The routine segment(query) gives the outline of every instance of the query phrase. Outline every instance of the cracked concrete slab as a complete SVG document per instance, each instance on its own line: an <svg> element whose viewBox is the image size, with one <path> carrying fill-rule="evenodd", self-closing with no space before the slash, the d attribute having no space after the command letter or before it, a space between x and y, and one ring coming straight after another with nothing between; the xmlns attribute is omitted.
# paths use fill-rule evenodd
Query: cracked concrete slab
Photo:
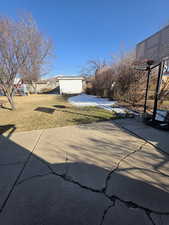
<svg viewBox="0 0 169 225"><path fill-rule="evenodd" d="M8 196L8 195L11 191L12 190L17 178L21 171L35 144L41 132L42 131L33 131L32 133L28 132L24 132L20 134L16 133L14 134L9 138L6 137L2 135L0 135L0 180L1 178L0 187L0 207L1 209Z"/></svg>
<svg viewBox="0 0 169 225"><path fill-rule="evenodd" d="M83 133L82 133L81 137L78 138L79 135L75 137L76 141L72 140L68 147L69 147L68 154L69 161L82 161L97 165L103 168L110 170L117 164L120 159L124 157L124 156L138 147L143 141L134 137L130 136L128 136L124 133L122 131L118 131L110 134L99 133L95 132L87 134L89 135L85 137Z"/></svg>
<svg viewBox="0 0 169 225"><path fill-rule="evenodd" d="M140 146L139 145L144 143L144 141L125 133L118 128L115 129L113 124L109 122L102 123L94 123L91 125L85 125L77 127L72 127L72 130L69 134L69 130L64 129L64 139L63 136L63 129L60 134L62 137L62 144L67 141L64 148L68 150L68 162L70 162L70 165L68 169L68 176L85 186L92 188L102 189L105 184L106 177L111 170L115 169L119 160L136 148ZM98 167L105 169L106 170L99 170ZM96 130L93 129L96 124ZM88 164L83 165L84 162Z"/></svg>
<svg viewBox="0 0 169 225"><path fill-rule="evenodd" d="M169 223L169 215L162 215L152 214L151 216L155 224L156 225L168 225Z"/></svg>
<svg viewBox="0 0 169 225"><path fill-rule="evenodd" d="M82 162L77 162L79 163L70 163L66 177L67 177L85 186L96 190L100 190L101 191L105 186L106 177L108 176L109 172L109 171L91 164L86 164Z"/></svg>
<svg viewBox="0 0 169 225"><path fill-rule="evenodd" d="M108 184L107 193L110 196L116 197L128 202L132 202L140 207L146 208L153 211L160 212L169 212L169 193L164 189L167 188L168 184L163 177L157 174L147 173L146 175L142 174L140 177L140 175L139 169L138 171L131 172L127 172L128 168L125 168L126 172L120 172L116 172L112 174ZM163 182L164 190L163 190L154 186L154 179L156 182L156 184ZM151 176L155 177L158 176L157 180L153 178L152 180Z"/></svg>
<svg viewBox="0 0 169 225"><path fill-rule="evenodd" d="M0 135L0 164L9 163L24 162L32 150L41 132L42 131L34 131L30 132L14 133L9 139L2 135Z"/></svg>
<svg viewBox="0 0 169 225"><path fill-rule="evenodd" d="M105 196L98 193L95 193L85 189L81 188L77 185L66 181L65 180L54 175L50 175L46 177L36 178L23 183L17 186L16 187L4 210L0 216L0 220L3 225L13 225L24 224L28 225L37 224L46 224L55 225L57 224L68 225L72 224L77 225L96 224L100 224L101 219L104 211L111 203Z"/></svg>
<svg viewBox="0 0 169 225"><path fill-rule="evenodd" d="M17 134L17 132L12 134L10 138L10 140L14 142L24 148L31 151L33 148L37 140L42 132L42 130L35 130L31 131L19 132Z"/></svg>
<svg viewBox="0 0 169 225"><path fill-rule="evenodd" d="M134 167L134 165L136 169L140 167L142 167L146 170L144 171L149 170L154 171L154 172L163 174L169 177L169 155L164 152L159 151L158 149L148 143L145 145L138 151L134 154L131 154L128 161L124 161L127 163L129 167Z"/></svg>
<svg viewBox="0 0 169 225"><path fill-rule="evenodd" d="M140 206L152 210L159 212L169 212L169 179L166 175L167 173L169 176L168 167L162 170L165 171L165 175L161 173L159 170L155 170L155 165L158 165L162 156L160 157L158 152L152 151L152 147L146 144L143 148L122 161L118 168L111 176L108 183L107 192L108 196L117 196L121 199L127 201L131 201Z"/></svg>
<svg viewBox="0 0 169 225"><path fill-rule="evenodd" d="M46 130L43 133L34 154L42 159L47 162L50 167L54 172L58 174L63 175L67 174L70 178L75 180L83 185L93 188L102 189L105 184L106 177L110 171L116 167L119 160L134 149L144 142L144 141L135 137L125 133L116 126L110 122L99 122L101 123L96 123L78 126L72 126L60 128L54 128ZM98 167L103 168L103 170L99 170Z"/></svg>
<svg viewBox="0 0 169 225"><path fill-rule="evenodd" d="M65 166L66 158L67 158L65 146L62 143L62 139L64 139L64 136L61 138L58 133L61 131L57 128L52 128L50 129L44 130L44 131L39 142L35 151L34 152L35 155L46 162L51 168L53 171L57 173L62 175L65 174L66 170L66 164ZM65 128L61 128L59 129L63 129Z"/></svg>
<svg viewBox="0 0 169 225"><path fill-rule="evenodd" d="M17 183L18 184L19 184L28 180L29 179L30 179L35 176L42 176L46 174L50 174L51 172L51 171L48 167L45 161L42 160L33 155L32 155L29 160L27 164L26 165L26 166Z"/></svg>
<svg viewBox="0 0 169 225"><path fill-rule="evenodd" d="M104 220L102 225L125 225L132 225L136 224L139 225L152 225L152 223L148 217L143 210L132 208L130 208L126 206L122 203L118 201L116 201L116 203L114 207L110 208L105 216Z"/></svg>
<svg viewBox="0 0 169 225"><path fill-rule="evenodd" d="M142 138L148 141L154 145L158 148L162 150L167 153L169 153L169 147L168 149L169 143L169 132L157 129L154 128L145 124L141 121L134 119L128 119L124 120L121 120L115 121L115 123L129 130L137 135Z"/></svg>
<svg viewBox="0 0 169 225"><path fill-rule="evenodd" d="M138 223L135 218L138 217L142 224L149 224L150 220L145 213L148 209L158 222L159 220L159 213L169 213L169 173L168 156L158 150L141 139L120 128L119 124L110 121L83 125L49 129L44 131L16 133L8 140L3 136L0 138L3 148L0 149L0 168L6 168L0 172L0 178L5 181L0 188L0 196L4 201L23 165L38 139L39 141L20 178L5 206L0 217L0 221L3 225L28 224L56 224L56 220L60 224L93 224L100 224L105 214L105 225L112 225L116 214L119 215L120 210L126 219L120 218L120 225L125 223L132 224ZM116 206L106 211L115 200ZM109 197L105 195L103 187L106 187L106 193ZM162 221L169 221L164 216ZM138 122L135 127L140 130ZM146 127L143 132L148 129Z"/></svg>
<svg viewBox="0 0 169 225"><path fill-rule="evenodd" d="M20 164L16 165L12 165L0 166L0 209L1 209L3 204L9 193L20 171L23 166L23 164Z"/></svg>

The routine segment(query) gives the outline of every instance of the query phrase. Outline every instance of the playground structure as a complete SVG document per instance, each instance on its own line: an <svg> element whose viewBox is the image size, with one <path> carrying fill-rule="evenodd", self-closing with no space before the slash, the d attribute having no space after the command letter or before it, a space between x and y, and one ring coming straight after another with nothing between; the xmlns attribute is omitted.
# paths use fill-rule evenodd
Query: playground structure
<svg viewBox="0 0 169 225"><path fill-rule="evenodd" d="M15 90L14 91L14 95L16 95L25 96L29 94L29 92L26 85L23 80L19 79L15 81L14 84Z"/></svg>
<svg viewBox="0 0 169 225"><path fill-rule="evenodd" d="M14 85L14 94L13 92L14 95L25 96L29 94L29 92L26 84L21 80L20 79L17 83L15 80ZM4 96L4 93L2 89L0 87L0 96Z"/></svg>
<svg viewBox="0 0 169 225"><path fill-rule="evenodd" d="M136 69L143 70L147 71L147 80L145 97L144 110L144 117L147 122L151 125L161 127L159 128L169 129L169 25L153 35L141 42L137 44L136 49L136 57L137 65Z"/></svg>

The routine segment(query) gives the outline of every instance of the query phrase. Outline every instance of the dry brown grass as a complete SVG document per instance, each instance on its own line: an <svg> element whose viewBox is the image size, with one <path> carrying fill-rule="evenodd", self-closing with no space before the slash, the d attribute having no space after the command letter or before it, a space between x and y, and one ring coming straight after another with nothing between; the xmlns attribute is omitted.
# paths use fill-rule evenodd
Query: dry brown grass
<svg viewBox="0 0 169 225"><path fill-rule="evenodd" d="M94 107L85 107L83 108L75 107L68 103L65 97L53 95L32 95L28 96L15 96L16 107L16 111L12 111L7 108L10 108L9 104L5 104L6 109L0 109L0 126L2 131L3 126L12 125L16 126L16 131L27 131L41 129L57 127L77 124L84 123L88 123L96 121L105 120L116 117L115 115L108 111ZM4 97L0 97L0 100L7 99Z"/></svg>
<svg viewBox="0 0 169 225"><path fill-rule="evenodd" d="M128 108L128 109L142 113L143 113L144 109L144 102L143 100L141 101L137 104L134 106L133 106L129 103L121 101L119 101L117 105L120 106ZM159 100L158 103L157 108L163 110L169 110L169 101L163 101L161 105ZM153 111L154 104L154 100L147 100L147 112L149 112L151 114Z"/></svg>

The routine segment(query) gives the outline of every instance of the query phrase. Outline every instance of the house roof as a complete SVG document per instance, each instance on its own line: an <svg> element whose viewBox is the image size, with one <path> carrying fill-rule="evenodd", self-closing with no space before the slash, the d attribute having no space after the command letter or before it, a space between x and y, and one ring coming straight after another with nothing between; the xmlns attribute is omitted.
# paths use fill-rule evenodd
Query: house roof
<svg viewBox="0 0 169 225"><path fill-rule="evenodd" d="M47 84L49 82L46 80L39 80L35 83L38 84Z"/></svg>
<svg viewBox="0 0 169 225"><path fill-rule="evenodd" d="M37 80L39 81L35 81L34 83L39 84L47 84L48 82L48 80ZM24 83L27 84L31 84L31 81L27 80L25 80Z"/></svg>
<svg viewBox="0 0 169 225"><path fill-rule="evenodd" d="M57 80L82 80L86 79L82 76L59 76L55 78L57 78Z"/></svg>

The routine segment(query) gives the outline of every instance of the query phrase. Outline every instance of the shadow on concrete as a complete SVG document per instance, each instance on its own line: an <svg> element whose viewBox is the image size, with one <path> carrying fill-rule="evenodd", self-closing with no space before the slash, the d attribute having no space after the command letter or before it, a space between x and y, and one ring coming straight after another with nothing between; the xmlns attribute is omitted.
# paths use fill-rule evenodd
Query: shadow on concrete
<svg viewBox="0 0 169 225"><path fill-rule="evenodd" d="M130 122L125 124L125 121L119 124L115 122L117 126L121 128L123 127L123 129L131 134L143 139L152 145L156 147L156 151L157 151L162 155L164 156L160 163L158 163L153 167L156 169L157 169L169 163L169 132L164 130L158 129L150 126L141 121L136 121L135 119L133 120L127 120ZM132 125L133 123L133 127Z"/></svg>
<svg viewBox="0 0 169 225"><path fill-rule="evenodd" d="M6 109L4 110L12 111L12 108L4 106L2 106L1 109Z"/></svg>
<svg viewBox="0 0 169 225"><path fill-rule="evenodd" d="M150 126L146 124L141 121L137 121L134 119L121 119L120 122L115 121L117 120L112 121L112 125L113 124L124 131L126 133L132 136L140 138L144 140L150 144L155 147L154 150L160 153L158 155L151 152L146 152L146 156L149 158L154 159L153 169L160 171L161 168L169 165L169 132L157 129ZM103 130L111 130L112 128L105 124L103 127L97 126L93 126L93 129L96 130L102 131ZM140 162L144 163L144 159L140 157ZM86 127L82 125L81 127L86 130ZM158 159L158 162L154 161ZM92 125L89 127L92 128Z"/></svg>
<svg viewBox="0 0 169 225"><path fill-rule="evenodd" d="M16 130L16 126L13 124L9 124L7 125L0 125L0 135L1 135L6 132L9 131L8 134L7 138L9 138L14 131Z"/></svg>
<svg viewBox="0 0 169 225"><path fill-rule="evenodd" d="M120 170L116 170L110 175L110 171L96 165L78 161L71 163L51 163L37 156L36 152L31 152L9 139L1 135L0 140L1 145L0 152L0 163L1 167L0 174L1 181L0 196L0 218L1 224L6 225L13 224L11 225L25 224L29 225L36 224L48 224L53 225L57 224L68 225L72 224L77 225L92 224L99 224L103 217L105 211L111 204L116 206L116 202L120 202L130 209L138 209L146 216L151 213L160 213L164 214L169 212L169 199L168 186L155 179L158 173L154 173L154 180L152 180L152 172L149 182L144 182L138 179L127 176L130 171L136 169L134 167L123 169L126 175L123 175ZM99 189L91 187L91 183L100 182L99 179L104 180L103 188ZM92 137L91 138L92 141L103 148L107 145L111 147L111 143L107 143L101 140L99 142ZM137 168L149 177L149 168ZM119 215L114 215L111 221L116 221L120 220ZM140 224L135 221L130 218L131 221L124 224ZM78 152L82 148L86 146L78 146ZM125 212L121 214L125 222ZM161 158L169 157L162 154ZM149 152L149 158L154 156ZM82 130L85 127L81 126ZM112 224L105 223L108 225Z"/></svg>

